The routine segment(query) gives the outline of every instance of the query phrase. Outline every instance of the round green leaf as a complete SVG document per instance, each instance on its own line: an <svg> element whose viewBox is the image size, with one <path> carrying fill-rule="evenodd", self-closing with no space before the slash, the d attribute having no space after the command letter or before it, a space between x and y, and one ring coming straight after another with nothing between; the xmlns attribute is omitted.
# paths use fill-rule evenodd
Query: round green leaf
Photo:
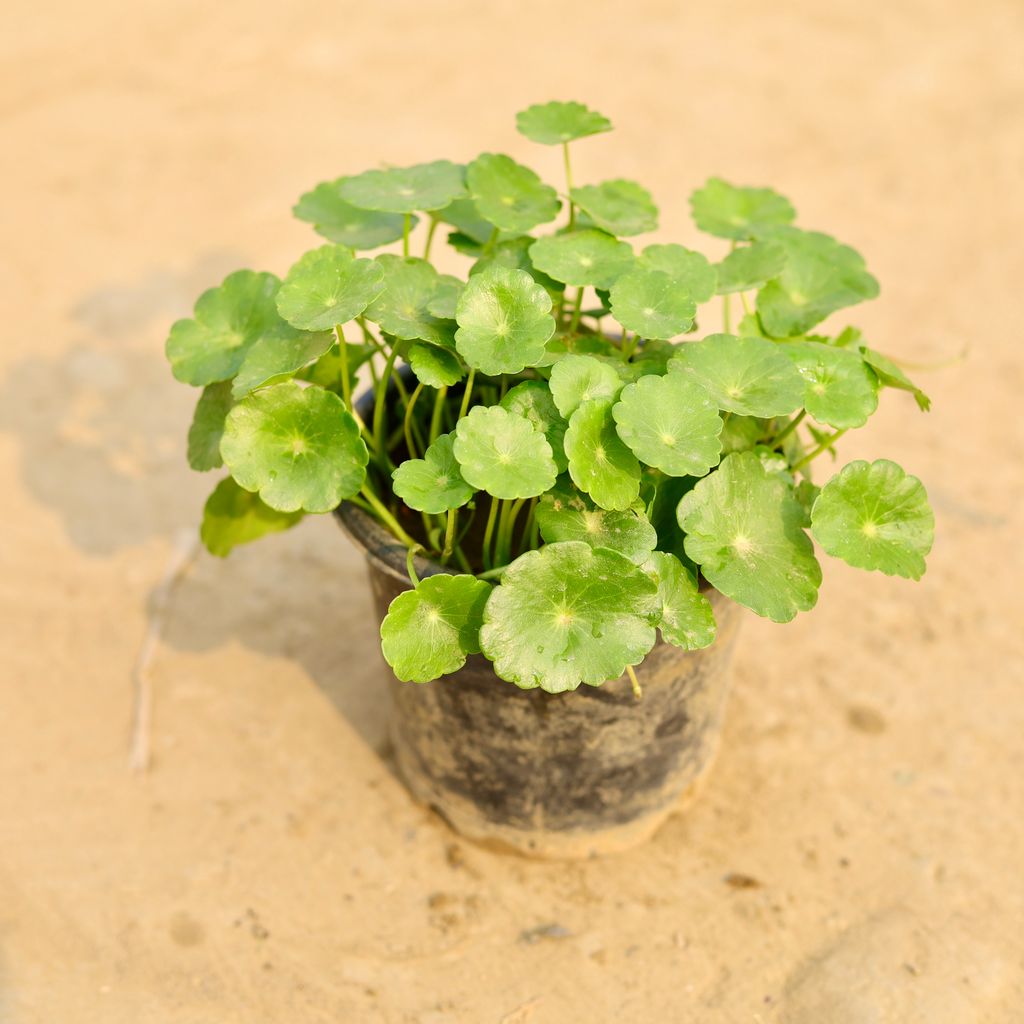
<svg viewBox="0 0 1024 1024"><path fill-rule="evenodd" d="M738 338L732 335L716 334L699 341L681 344L669 364L669 371L685 373L704 388L720 409L744 416L772 417L787 415L802 405L804 388L803 380L793 364L775 343L756 338Z"/></svg>
<svg viewBox="0 0 1024 1024"><path fill-rule="evenodd" d="M231 379L238 371L250 347L264 335L287 332L288 328L281 320L275 302L281 281L273 274L242 270L229 275L220 286L205 291L196 302L193 319L182 319L174 323L166 343L166 353L175 379L194 386L203 386Z"/></svg>
<svg viewBox="0 0 1024 1024"><path fill-rule="evenodd" d="M715 294L717 281L716 270L702 254L677 244L648 245L638 259L639 265L647 269L662 271L671 277L698 303L706 302Z"/></svg>
<svg viewBox="0 0 1024 1024"><path fill-rule="evenodd" d="M258 495L243 489L229 476L219 483L205 504L200 529L200 537L206 548L215 556L226 557L234 547L250 542L271 533L286 530L303 518L304 512L281 512L267 506Z"/></svg>
<svg viewBox="0 0 1024 1024"><path fill-rule="evenodd" d="M483 218L472 199L468 197L455 200L443 209L435 212L434 216L442 222L458 229L458 233L478 247L490 241L494 226Z"/></svg>
<svg viewBox="0 0 1024 1024"><path fill-rule="evenodd" d="M517 130L534 142L549 145L557 145L611 130L613 125L606 117L578 102L566 102L552 101L545 104L534 105L516 115Z"/></svg>
<svg viewBox="0 0 1024 1024"><path fill-rule="evenodd" d="M467 184L475 206L482 217L499 229L511 232L527 232L536 226L554 220L562 206L555 190L542 182L536 173L505 155L486 153L478 157L467 167Z"/></svg>
<svg viewBox="0 0 1024 1024"><path fill-rule="evenodd" d="M719 294L725 294L745 291L759 286L777 276L782 270L786 261L786 250L779 243L771 241L760 241L734 250L717 265L717 290Z"/></svg>
<svg viewBox="0 0 1024 1024"><path fill-rule="evenodd" d="M620 511L629 508L638 497L641 473L639 462L616 432L611 400L592 401L580 405L571 416L565 438L565 450L568 458L570 475L576 486L587 492L599 507L607 510Z"/></svg>
<svg viewBox="0 0 1024 1024"><path fill-rule="evenodd" d="M256 341L249 350L232 385L232 395L237 399L269 383L287 379L313 363L330 350L335 343L333 333L325 331L316 333L293 331L280 336L265 336Z"/></svg>
<svg viewBox="0 0 1024 1024"><path fill-rule="evenodd" d="M615 239L601 231L591 229L540 238L532 244L529 251L534 266L556 280L573 285L592 285L599 288L609 288L635 265L635 257L629 244Z"/></svg>
<svg viewBox="0 0 1024 1024"><path fill-rule="evenodd" d="M864 260L855 250L822 233L804 231L791 227L772 231L772 238L781 243L787 254L786 262L778 277L768 282L757 294L757 312L767 333L775 337L787 337L805 333L836 310L876 297L879 290L878 282L865 268Z"/></svg>
<svg viewBox="0 0 1024 1024"><path fill-rule="evenodd" d="M456 319L459 325L455 335L456 348L469 365L487 374L515 373L536 362L543 356L546 343L555 331L555 322L550 312L552 303L549 294L525 272L496 266L471 277L456 306Z"/></svg>
<svg viewBox="0 0 1024 1024"><path fill-rule="evenodd" d="M860 460L848 464L824 486L814 503L811 513L813 535L826 552L845 561L852 566L918 580L926 570L925 558L933 545L934 519L924 486L919 479L908 474L896 463L882 459L871 463Z"/></svg>
<svg viewBox="0 0 1024 1024"><path fill-rule="evenodd" d="M498 406L490 407L476 406L457 423L454 452L466 481L476 488L486 491L496 498L509 499L538 496L551 488L555 481L557 473L550 446L544 435L525 418Z"/></svg>
<svg viewBox="0 0 1024 1024"><path fill-rule="evenodd" d="M612 410L619 436L640 461L671 476L703 476L720 460L722 421L715 406L702 387L680 374L665 376L645 376L626 386Z"/></svg>
<svg viewBox="0 0 1024 1024"><path fill-rule="evenodd" d="M395 241L403 236L405 218L399 214L391 214L362 209L354 206L342 198L340 190L347 178L340 178L334 181L322 183L300 197L292 212L298 219L311 223L319 234L333 242L345 245L357 250L372 249ZM418 222L418 218L412 218L412 227Z"/></svg>
<svg viewBox="0 0 1024 1024"><path fill-rule="evenodd" d="M657 533L644 514L635 510L611 511L597 508L577 491L567 488L557 488L543 496L536 507L535 515L544 542L582 541L596 548L608 548L618 552L637 564L641 564L651 555L657 543Z"/></svg>
<svg viewBox="0 0 1024 1024"><path fill-rule="evenodd" d="M623 326L645 338L667 340L687 331L693 324L696 306L690 294L672 277L660 270L638 269L621 276L611 289L612 314Z"/></svg>
<svg viewBox="0 0 1024 1024"><path fill-rule="evenodd" d="M567 423L558 410L548 385L542 381L525 381L511 388L501 400L501 407L517 415L523 416L533 424L547 439L552 451L557 470L561 473L567 471L568 463L564 449L564 439Z"/></svg>
<svg viewBox="0 0 1024 1024"><path fill-rule="evenodd" d="M383 271L383 289L365 309L365 317L378 325L387 333L403 340L421 340L448 347L452 344L451 324L431 314L429 308L439 286L439 275L431 264L419 258L404 258L390 253L377 256L375 261Z"/></svg>
<svg viewBox="0 0 1024 1024"><path fill-rule="evenodd" d="M431 514L436 514L465 505L476 491L464 480L453 451L453 440L450 434L440 436L429 446L422 459L411 459L402 463L392 475L394 493L410 508Z"/></svg>
<svg viewBox="0 0 1024 1024"><path fill-rule="evenodd" d="M422 342L417 342L410 346L405 358L419 381L427 386L435 388L448 387L463 379L465 371L457 356L446 348Z"/></svg>
<svg viewBox="0 0 1024 1024"><path fill-rule="evenodd" d="M803 528L805 512L788 484L777 475L768 473L755 453L745 452L727 456L717 471L704 478L680 501L677 513L679 523L685 534L685 553L699 565L705 578L724 595L776 622L789 622L797 613L814 607L822 577L810 540Z"/></svg>
<svg viewBox="0 0 1024 1024"><path fill-rule="evenodd" d="M344 180L339 187L339 194L345 200L360 209L410 215L416 211L433 211L445 208L454 200L465 196L464 168L447 160L440 160L404 168L391 168L383 170L370 170Z"/></svg>
<svg viewBox="0 0 1024 1024"><path fill-rule="evenodd" d="M257 492L266 504L280 512L292 512L301 509L311 512L327 512L359 491L365 481L368 453L355 421L338 395L315 386L303 387L291 380L253 393L236 405L227 416L221 444L221 454L234 479L246 490Z"/></svg>
<svg viewBox="0 0 1024 1024"><path fill-rule="evenodd" d="M205 471L220 467L223 463L219 448L225 418L233 403L230 382L221 382L204 388L196 407L188 434L187 457L190 467L198 471Z"/></svg>
<svg viewBox="0 0 1024 1024"><path fill-rule="evenodd" d="M555 405L562 417L568 420L580 405L595 399L606 400L615 400L623 387L623 380L612 365L590 355L569 354L558 360L552 368L549 382L549 386Z"/></svg>
<svg viewBox="0 0 1024 1024"><path fill-rule="evenodd" d="M491 591L491 585L472 576L439 574L424 578L414 590L404 592L393 600L380 630L384 658L400 681L425 683L456 671L464 665L467 655L479 652L479 634L484 606Z"/></svg>
<svg viewBox="0 0 1024 1024"><path fill-rule="evenodd" d="M458 278L448 274L438 274L433 294L427 305L427 310L431 316L441 319L454 320L458 299L465 287L465 283Z"/></svg>
<svg viewBox="0 0 1024 1024"><path fill-rule="evenodd" d="M699 590L695 579L675 555L661 551L654 551L642 568L655 579L658 587L658 601L661 607L659 626L662 637L666 642L686 650L697 650L710 646L716 637L716 624L710 602Z"/></svg>
<svg viewBox="0 0 1024 1024"><path fill-rule="evenodd" d="M530 236L521 236L500 242L475 262L468 273L472 277L494 266L522 270L530 274L532 278L551 293L564 293L565 285L561 282L557 281L536 269L530 257L529 250L535 240Z"/></svg>
<svg viewBox="0 0 1024 1024"><path fill-rule="evenodd" d="M492 662L497 675L525 689L538 687L553 693L575 690L581 683L595 686L619 677L628 666L640 663L653 646L657 636L648 619L656 612L656 584L638 567L616 551L593 548L582 542L561 542L524 554L505 571L500 584L493 590L484 609L479 645Z"/></svg>
<svg viewBox="0 0 1024 1024"><path fill-rule="evenodd" d="M615 179L598 184L573 188L570 194L572 200L590 219L598 228L618 237L635 235L655 230L658 224L658 211L649 192L637 183L623 179Z"/></svg>
<svg viewBox="0 0 1024 1024"><path fill-rule="evenodd" d="M881 384L886 387L907 391L912 394L919 408L923 411L929 411L931 404L931 400L922 390L913 383L896 363L881 353L866 346L861 346L860 350L864 361L870 366Z"/></svg>
<svg viewBox="0 0 1024 1024"><path fill-rule="evenodd" d="M795 210L787 199L771 189L734 186L719 178L711 178L703 187L692 194L690 201L693 218L699 229L718 237L737 240L751 239L776 226L789 224L795 217Z"/></svg>
<svg viewBox="0 0 1024 1024"><path fill-rule="evenodd" d="M313 331L329 330L345 323L362 313L384 287L384 274L381 265L369 259L354 259L351 250L339 245L326 245L305 254L289 271L277 296L277 308L283 318L296 328Z"/></svg>
<svg viewBox="0 0 1024 1024"><path fill-rule="evenodd" d="M817 342L793 342L780 347L792 359L805 382L803 405L817 421L838 428L854 428L863 426L877 407L877 379L857 350L841 349Z"/></svg>

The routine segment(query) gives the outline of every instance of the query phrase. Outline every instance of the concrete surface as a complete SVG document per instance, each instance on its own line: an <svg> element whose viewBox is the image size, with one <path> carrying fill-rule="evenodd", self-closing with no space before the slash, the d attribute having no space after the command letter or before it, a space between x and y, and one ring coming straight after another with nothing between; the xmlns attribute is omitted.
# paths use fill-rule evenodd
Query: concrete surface
<svg viewBox="0 0 1024 1024"><path fill-rule="evenodd" d="M4 251L0 361L0 1020L5 1024L340 1022L558 1024L574 1021L826 1024L1019 1022L1024 979L1021 539L1024 480L1020 350L1024 9L1014 0L567 3L52 3L13 2L0 37ZM381 756L386 711L361 564L330 521L316 520L220 562L203 556L176 592L154 664L153 768L141 778L127 771L131 670L146 631L147 609L180 530L194 523L211 482L187 471L182 448L193 395L170 379L161 351L166 329L202 289L239 265L282 271L316 237L287 210L316 181L374 165L505 150L557 179L559 158L514 134L514 111L548 97L584 99L617 122L616 134L579 144L577 178L638 177L662 203L662 238L694 242L685 197L709 174L776 186L795 200L804 225L825 228L860 248L884 286L880 300L854 313L877 347L926 363L971 347L963 365L920 375L936 401L930 417L896 394L842 456L892 456L927 481L938 515L938 544L921 586L828 565L819 609L787 627L748 622L720 762L702 802L636 852L582 865L531 863L469 847L409 800Z"/></svg>

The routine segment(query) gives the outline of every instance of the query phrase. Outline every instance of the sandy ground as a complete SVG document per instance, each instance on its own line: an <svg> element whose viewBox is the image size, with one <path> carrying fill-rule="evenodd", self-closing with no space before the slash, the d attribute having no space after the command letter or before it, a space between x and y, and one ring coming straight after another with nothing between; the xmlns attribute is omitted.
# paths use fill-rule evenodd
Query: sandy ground
<svg viewBox="0 0 1024 1024"><path fill-rule="evenodd" d="M1020 535L1024 494L1020 324L1024 73L1024 11L1016 1L858 2L409 3L16 3L0 36L5 323L0 351L0 667L0 1020L5 1024L326 1022L560 1024L571 1021L832 1024L1012 1022L1024 1014L1024 789ZM533 863L472 848L409 800L383 756L386 707L360 560L328 519L219 560L202 556L175 596L154 665L153 769L141 778L127 771L131 675L155 589L181 530L194 524L210 482L187 471L182 452L193 393L172 382L161 352L168 323L236 265L281 271L315 238L287 210L313 182L385 161L404 163L503 148L556 178L557 156L514 135L514 111L550 97L581 98L613 117L618 133L579 145L577 178L639 177L663 205L661 238L694 242L685 197L709 173L776 186L796 200L804 222L856 244L883 283L883 297L854 316L878 347L926 362L972 347L964 365L922 375L936 402L929 418L898 394L842 454L895 457L928 483L938 515L938 545L919 587L829 564L819 609L788 627L748 621L720 761L702 802L636 852L584 864Z"/></svg>

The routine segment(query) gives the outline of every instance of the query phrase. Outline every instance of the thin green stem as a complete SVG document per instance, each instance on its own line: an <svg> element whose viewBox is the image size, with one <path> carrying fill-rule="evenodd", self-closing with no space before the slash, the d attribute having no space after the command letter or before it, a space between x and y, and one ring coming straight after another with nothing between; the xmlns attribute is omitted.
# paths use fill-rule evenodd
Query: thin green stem
<svg viewBox="0 0 1024 1024"><path fill-rule="evenodd" d="M411 215L407 213L404 215L403 228L403 257L408 258L410 254L409 242L410 242L411 219Z"/></svg>
<svg viewBox="0 0 1024 1024"><path fill-rule="evenodd" d="M429 259L432 244L439 221L435 216L431 216L425 243L423 255L424 260Z"/></svg>
<svg viewBox="0 0 1024 1024"><path fill-rule="evenodd" d="M453 550L455 532L455 528L457 517L457 509L452 508L447 510L447 517L443 548L442 553L442 564L446 563Z"/></svg>
<svg viewBox="0 0 1024 1024"><path fill-rule="evenodd" d="M846 433L848 428L845 428L837 430L791 467L791 471L795 472L800 470L824 452L832 448L837 440Z"/></svg>
<svg viewBox="0 0 1024 1024"><path fill-rule="evenodd" d="M387 358L384 369L375 391L373 423L373 435L376 449L385 460L390 462L384 443L383 432L387 390L397 356L397 349L392 349Z"/></svg>
<svg viewBox="0 0 1024 1024"><path fill-rule="evenodd" d="M567 191L569 198L569 217L568 226L571 231L575 226L575 219L576 211L575 204L572 199L573 184L569 151L569 144L563 141L562 145Z"/></svg>
<svg viewBox="0 0 1024 1024"><path fill-rule="evenodd" d="M502 565L497 567L491 568L476 574L478 579L492 579L497 578L508 569L508 565Z"/></svg>
<svg viewBox="0 0 1024 1024"><path fill-rule="evenodd" d="M368 486L364 485L360 492L384 525L388 527L401 542L408 547L418 547L419 545L400 525L392 514Z"/></svg>
<svg viewBox="0 0 1024 1024"><path fill-rule="evenodd" d="M334 329L336 340L339 346L339 359L341 366L341 379L342 397L346 408L352 409L351 383L349 378L347 345L341 325L336 325Z"/></svg>
<svg viewBox="0 0 1024 1024"><path fill-rule="evenodd" d="M635 698L638 700L642 698L642 690L634 669L633 666L626 666L626 672L631 682L632 690Z"/></svg>
<svg viewBox="0 0 1024 1024"><path fill-rule="evenodd" d="M488 569L493 565L493 560L491 556L491 540L493 535L498 512L498 507L501 503L500 499L491 497L490 507L486 524L482 545L482 558L485 568Z"/></svg>
<svg viewBox="0 0 1024 1024"><path fill-rule="evenodd" d="M415 405L424 388L424 384L419 382L413 392L407 404L403 421L403 427L406 445L410 458L418 458L418 450L413 438L413 425L412 418Z"/></svg>
<svg viewBox="0 0 1024 1024"><path fill-rule="evenodd" d="M458 418L461 419L465 416L468 410L473 386L475 378L475 368L471 368L467 378Z"/></svg>
<svg viewBox="0 0 1024 1024"><path fill-rule="evenodd" d="M516 519L526 500L525 498L519 498L512 502L504 502L499 521L495 549L494 561L500 563L507 563L511 556L512 537Z"/></svg>
<svg viewBox="0 0 1024 1024"><path fill-rule="evenodd" d="M582 310L582 305L585 286L580 286L577 290L574 302L573 310L569 328L569 333L574 336L578 331Z"/></svg>
<svg viewBox="0 0 1024 1024"><path fill-rule="evenodd" d="M744 314L750 316L751 310L745 293L741 291L739 294L740 300L743 308Z"/></svg>
<svg viewBox="0 0 1024 1024"><path fill-rule="evenodd" d="M441 420L444 409L445 401L448 389L447 386L443 386L436 391L434 406L431 418L429 436L429 444L433 444L440 434Z"/></svg>
<svg viewBox="0 0 1024 1024"><path fill-rule="evenodd" d="M806 409L800 411L798 415L789 421L785 427L771 440L771 447L775 448L787 437L795 430L807 415Z"/></svg>
<svg viewBox="0 0 1024 1024"><path fill-rule="evenodd" d="M484 256L488 255L494 248L497 242L499 235L499 229L494 227L490 236L484 246L481 255Z"/></svg>
<svg viewBox="0 0 1024 1024"><path fill-rule="evenodd" d="M415 569L414 562L415 556L422 548L418 545L408 547L407 554L407 573L414 588L418 587L420 582L419 577Z"/></svg>

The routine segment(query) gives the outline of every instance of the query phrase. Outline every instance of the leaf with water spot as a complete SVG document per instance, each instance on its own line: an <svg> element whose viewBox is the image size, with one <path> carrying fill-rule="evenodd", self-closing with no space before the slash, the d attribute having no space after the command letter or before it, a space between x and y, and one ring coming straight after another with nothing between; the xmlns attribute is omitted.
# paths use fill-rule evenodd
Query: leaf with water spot
<svg viewBox="0 0 1024 1024"><path fill-rule="evenodd" d="M770 236L786 250L786 262L780 274L761 288L757 295L757 312L761 323L768 334L778 338L804 334L836 310L876 297L879 291L878 281L866 270L863 258L853 249L825 234L787 227L773 230Z"/></svg>
<svg viewBox="0 0 1024 1024"><path fill-rule="evenodd" d="M252 391L269 384L279 382L295 375L301 370L313 364L331 349L335 342L333 333L328 331L318 332L293 331L277 336L265 336L256 341L249 350L232 385L233 398L240 399Z"/></svg>
<svg viewBox="0 0 1024 1024"><path fill-rule="evenodd" d="M383 272L383 290L365 309L365 318L379 325L385 333L404 340L420 340L444 347L451 347L453 331L451 323L432 314L429 308L441 283L440 276L431 264L419 258L405 258L392 254L382 254L374 260Z"/></svg>
<svg viewBox="0 0 1024 1024"><path fill-rule="evenodd" d="M671 476L703 476L720 460L722 422L716 406L702 387L680 373L666 376L646 375L624 388L612 410L618 434L640 461Z"/></svg>
<svg viewBox="0 0 1024 1024"><path fill-rule="evenodd" d="M931 404L931 400L921 389L914 384L894 361L881 353L866 346L861 346L860 350L864 361L870 366L881 384L886 387L906 391L912 394L919 408L923 411L929 411Z"/></svg>
<svg viewBox="0 0 1024 1024"><path fill-rule="evenodd" d="M234 547L253 541L268 534L288 529L303 518L304 512L281 512L267 506L257 495L242 488L229 476L219 483L205 504L200 529L200 537L205 547L215 556L226 557Z"/></svg>
<svg viewBox="0 0 1024 1024"><path fill-rule="evenodd" d="M720 178L712 177L704 186L693 193L690 202L693 218L698 228L714 236L736 240L755 239L766 230L791 223L795 217L795 210L787 199L772 189L733 186Z"/></svg>
<svg viewBox="0 0 1024 1024"><path fill-rule="evenodd" d="M339 245L326 245L305 253L289 271L277 295L277 308L283 318L295 328L312 331L323 331L346 323L363 312L384 288L384 270L378 262L363 258L355 259L350 249Z"/></svg>
<svg viewBox="0 0 1024 1024"><path fill-rule="evenodd" d="M717 293L722 294L740 292L759 287L778 275L786 264L786 250L780 243L771 241L756 241L749 245L737 248L724 258L717 266Z"/></svg>
<svg viewBox="0 0 1024 1024"><path fill-rule="evenodd" d="M250 348L263 336L287 334L290 330L277 312L276 299L281 283L274 274L242 270L229 275L220 286L205 291L195 303L193 319L180 319L173 324L166 344L166 353L175 379L194 386L203 386L231 379L237 372Z"/></svg>
<svg viewBox="0 0 1024 1024"><path fill-rule="evenodd" d="M641 468L637 458L621 439L616 431L612 411L613 402L609 400L590 400L579 406L571 416L565 438L565 448L569 463L569 473L576 486L588 493L598 506L607 510L620 511L631 507L638 497L641 473Z"/></svg>
<svg viewBox="0 0 1024 1024"><path fill-rule="evenodd" d="M635 257L629 244L595 229L588 229L541 238L531 244L529 251L531 259L536 268L558 281L577 286L592 285L598 288L611 288L615 281L635 266Z"/></svg>
<svg viewBox="0 0 1024 1024"><path fill-rule="evenodd" d="M452 434L445 434L440 436L429 446L422 459L408 459L392 473L393 491L410 508L431 514L436 514L464 506L472 497L475 491L464 479L454 454Z"/></svg>
<svg viewBox="0 0 1024 1024"><path fill-rule="evenodd" d="M544 493L554 484L557 472L550 445L542 432L527 419L498 406L490 407L476 406L457 423L454 450L464 478L475 488L486 491L496 498L509 499L533 497Z"/></svg>
<svg viewBox="0 0 1024 1024"><path fill-rule="evenodd" d="M792 487L777 475L768 473L755 453L745 452L726 456L717 471L699 481L680 501L677 514L680 526L685 534L685 552L697 563L706 579L724 595L776 622L787 622L815 605L822 577L811 542L803 528L805 511L794 495Z"/></svg>
<svg viewBox="0 0 1024 1024"><path fill-rule="evenodd" d="M205 387L197 403L188 435L187 456L190 467L198 471L205 471L220 467L223 463L220 453L219 446L226 416L233 405L230 382L222 382Z"/></svg>
<svg viewBox="0 0 1024 1024"><path fill-rule="evenodd" d="M578 102L553 101L532 106L516 114L516 124L519 132L534 142L547 145L558 145L612 130L612 124L606 117Z"/></svg>
<svg viewBox="0 0 1024 1024"><path fill-rule="evenodd" d="M696 305L690 294L672 277L660 270L638 269L621 276L611 289L611 302L612 312L619 323L646 339L668 340L690 329L694 321Z"/></svg>
<svg viewBox="0 0 1024 1024"><path fill-rule="evenodd" d="M559 473L565 472L569 464L564 451L564 439L567 423L559 412L547 382L530 380L522 382L511 388L501 400L500 405L508 411L524 417L543 433L551 448L556 467Z"/></svg>
<svg viewBox="0 0 1024 1024"><path fill-rule="evenodd" d="M636 564L644 563L657 544L657 533L644 514L634 509L615 511L598 508L584 495L569 486L558 486L541 497L535 513L542 538L548 543L567 541L582 541L596 548L608 548L619 552Z"/></svg>
<svg viewBox="0 0 1024 1024"><path fill-rule="evenodd" d="M923 483L892 461L881 459L871 463L860 460L848 464L822 488L811 510L812 534L826 552L856 567L917 580L925 573L925 556L931 551L934 535L934 518Z"/></svg>
<svg viewBox="0 0 1024 1024"><path fill-rule="evenodd" d="M655 582L618 551L591 548L587 543L569 541L549 544L521 556L505 570L500 585L494 588L485 607L480 637L482 652L493 662L496 675L526 689L539 687L553 693L575 690L581 683L595 686L619 677L628 666L639 664L654 645L656 634L649 620L657 613Z"/></svg>
<svg viewBox="0 0 1024 1024"><path fill-rule="evenodd" d="M404 218L401 214L385 213L358 208L341 197L341 186L349 179L344 178L322 183L300 197L292 212L298 219L311 223L318 234L333 242L345 245L357 250L369 250L402 239L404 228ZM411 227L418 223L418 218L412 217Z"/></svg>
<svg viewBox="0 0 1024 1024"><path fill-rule="evenodd" d="M682 373L703 387L720 409L743 416L771 417L788 415L803 403L804 382L792 361L785 356L778 344L756 338L740 338L725 334L715 334L700 341L681 343L669 364L669 373Z"/></svg>
<svg viewBox="0 0 1024 1024"><path fill-rule="evenodd" d="M370 170L344 180L339 187L340 197L360 209L400 214L411 214L417 211L434 211L443 209L453 201L466 195L465 168L445 159L404 168L390 168L382 170Z"/></svg>
<svg viewBox="0 0 1024 1024"><path fill-rule="evenodd" d="M265 503L278 511L293 512L302 509L311 512L328 512L359 491L365 481L368 453L355 421L338 395L315 386L303 387L292 380L248 395L228 413L220 446L223 459L235 480L246 490L257 492Z"/></svg>
<svg viewBox="0 0 1024 1024"><path fill-rule="evenodd" d="M581 404L596 399L615 400L623 387L623 380L613 365L592 355L572 354L566 355L557 361L552 368L549 381L550 390L555 404L562 417L568 420Z"/></svg>
<svg viewBox="0 0 1024 1024"><path fill-rule="evenodd" d="M467 184L474 203L480 215L497 228L511 232L527 232L536 226L554 220L562 206L555 189L543 183L536 173L505 155L485 153L475 159L467 168Z"/></svg>
<svg viewBox="0 0 1024 1024"><path fill-rule="evenodd" d="M793 342L780 347L792 359L805 383L803 405L817 421L838 428L850 429L863 426L877 407L877 379L857 350L838 348L817 342Z"/></svg>
<svg viewBox="0 0 1024 1024"><path fill-rule="evenodd" d="M492 589L490 585L469 575L438 574L422 579L416 588L398 595L392 602L380 630L384 658L400 681L424 683L455 672L463 666L468 655L480 652L479 635L484 607Z"/></svg>
<svg viewBox="0 0 1024 1024"><path fill-rule="evenodd" d="M649 192L637 183L623 179L614 179L595 185L590 185L573 188L570 194L572 201L586 214L596 227L618 237L626 237L656 230L658 223L658 211Z"/></svg>
<svg viewBox="0 0 1024 1024"><path fill-rule="evenodd" d="M663 640L675 646L687 650L703 649L713 643L716 635L716 623L709 599L699 591L695 578L673 554L655 550L642 567L656 581L661 612L658 624Z"/></svg>
<svg viewBox="0 0 1024 1024"><path fill-rule="evenodd" d="M717 275L716 269L703 254L686 248L681 245L671 243L646 246L638 258L638 262L642 267L667 273L698 303L706 302L716 293Z"/></svg>

